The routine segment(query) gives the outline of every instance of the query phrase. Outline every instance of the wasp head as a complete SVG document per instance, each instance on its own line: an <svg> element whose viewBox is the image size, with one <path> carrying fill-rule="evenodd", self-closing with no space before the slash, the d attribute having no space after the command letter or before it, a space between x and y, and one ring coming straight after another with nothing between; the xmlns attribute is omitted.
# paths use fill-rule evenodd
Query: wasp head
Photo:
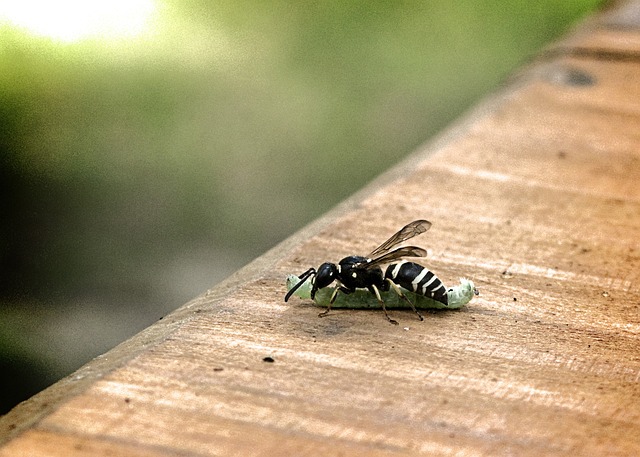
<svg viewBox="0 0 640 457"><path fill-rule="evenodd" d="M318 270L311 268L300 275L296 284L291 287L285 297L285 303L292 296L297 289L299 289L311 276L311 281L312 287L310 296L313 300L318 290L328 286L335 280L338 274L338 267L334 264L326 262L321 265Z"/></svg>
<svg viewBox="0 0 640 457"><path fill-rule="evenodd" d="M335 280L338 272L335 264L326 262L325 261L318 269L315 276L312 280L313 286L311 292L311 298L314 299L317 291L318 290L328 286Z"/></svg>

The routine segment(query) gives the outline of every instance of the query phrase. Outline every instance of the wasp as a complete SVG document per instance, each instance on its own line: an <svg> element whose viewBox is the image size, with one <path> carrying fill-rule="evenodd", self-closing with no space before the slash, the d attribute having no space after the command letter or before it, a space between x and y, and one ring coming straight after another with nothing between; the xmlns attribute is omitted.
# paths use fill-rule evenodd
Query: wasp
<svg viewBox="0 0 640 457"><path fill-rule="evenodd" d="M296 290L311 276L311 299L314 299L317 291L336 282L337 286L331 296L326 310L318 314L321 318L329 313L338 293L350 294L359 289L366 289L376 297L388 321L393 324L399 324L389 316L385 304L380 295L380 291L389 291L391 287L410 307L422 321L423 317L402 291L401 287L437 301L447 306L448 302L447 289L439 278L425 267L416 263L402 260L405 257L427 257L427 250L416 246L397 246L405 241L429 230L432 224L425 220L416 220L406 225L365 257L353 255L344 258L336 264L329 262L322 263L317 269L310 268L299 276L299 282L289 290L284 299L286 303ZM383 274L381 266L390 263Z"/></svg>

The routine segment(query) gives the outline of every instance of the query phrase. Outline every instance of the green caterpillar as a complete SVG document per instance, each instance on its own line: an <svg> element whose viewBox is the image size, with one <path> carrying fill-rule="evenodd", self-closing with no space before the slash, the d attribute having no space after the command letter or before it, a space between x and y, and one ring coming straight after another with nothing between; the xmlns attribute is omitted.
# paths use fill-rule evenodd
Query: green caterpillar
<svg viewBox="0 0 640 457"><path fill-rule="evenodd" d="M448 305L400 287L401 290L417 309L458 309L470 302L474 295L478 295L478 291L475 287L473 281L460 277L460 284L447 289ZM337 294L335 301L331 304L331 308L376 309L380 309L381 305L375 296L365 289L359 289L349 294ZM393 289L379 292L387 308L409 308L408 303L399 296ZM326 287L316 291L314 302L320 306L327 307L335 288ZM293 294L303 299L311 299L312 279L310 276L306 281L295 290ZM298 276L292 274L287 276L286 283L288 292L301 281Z"/></svg>

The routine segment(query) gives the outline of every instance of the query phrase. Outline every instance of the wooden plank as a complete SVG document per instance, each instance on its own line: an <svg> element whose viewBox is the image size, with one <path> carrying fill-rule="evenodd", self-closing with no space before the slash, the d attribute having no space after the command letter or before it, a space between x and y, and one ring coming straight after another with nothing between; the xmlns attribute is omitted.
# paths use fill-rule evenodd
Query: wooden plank
<svg viewBox="0 0 640 457"><path fill-rule="evenodd" d="M322 455L636 455L640 453L640 241L640 63L633 58L607 58L574 49L613 50L616 56L633 56L640 34L632 13L640 2L627 2L558 45L514 78L511 85L479 107L462 122L339 207L207 293L2 417L0 456ZM422 323L410 312L392 311L400 326L390 325L379 311L339 310L320 320L317 308L305 300L282 301L284 276L350 254L367 252L408 221L424 217L435 223L432 229L415 242L433 250L428 266L449 284L461 276L472 276L482 294L462 310L429 313ZM613 34L625 34L628 40L606 38ZM611 27L612 16L626 27Z"/></svg>

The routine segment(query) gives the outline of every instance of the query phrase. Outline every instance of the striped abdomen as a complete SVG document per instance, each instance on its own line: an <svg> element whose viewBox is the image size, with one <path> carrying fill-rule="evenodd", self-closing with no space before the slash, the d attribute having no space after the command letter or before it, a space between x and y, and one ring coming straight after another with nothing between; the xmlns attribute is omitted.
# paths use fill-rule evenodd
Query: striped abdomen
<svg viewBox="0 0 640 457"><path fill-rule="evenodd" d="M426 268L416 263L406 261L402 261L388 266L385 273L385 278L406 289L420 295L427 297L444 304L448 306L448 298L446 288L440 279L434 274Z"/></svg>

